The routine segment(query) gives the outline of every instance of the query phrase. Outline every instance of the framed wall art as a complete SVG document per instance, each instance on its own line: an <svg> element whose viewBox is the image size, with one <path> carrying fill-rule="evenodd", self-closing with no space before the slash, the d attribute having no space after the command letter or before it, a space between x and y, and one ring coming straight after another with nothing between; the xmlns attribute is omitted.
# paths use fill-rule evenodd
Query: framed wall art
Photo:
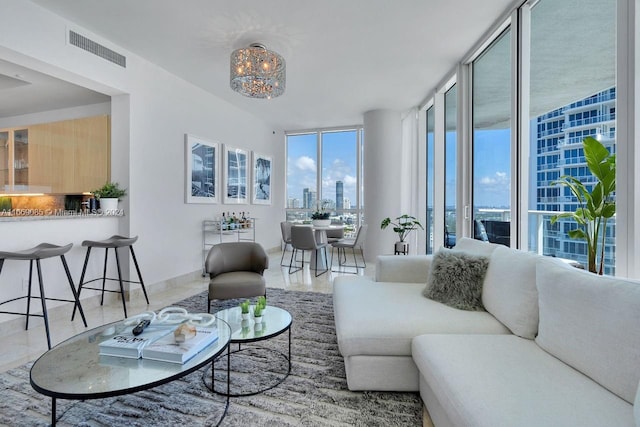
<svg viewBox="0 0 640 427"><path fill-rule="evenodd" d="M254 152L253 155L253 204L261 204L270 205L272 200L271 187L272 158Z"/></svg>
<svg viewBox="0 0 640 427"><path fill-rule="evenodd" d="M208 141L192 135L185 134L185 203L219 203L219 193L220 191L218 165L219 150L219 143Z"/></svg>
<svg viewBox="0 0 640 427"><path fill-rule="evenodd" d="M225 190L224 203L229 203L244 204L248 203L248 152L244 150L227 146L225 145L224 161L225 183Z"/></svg>

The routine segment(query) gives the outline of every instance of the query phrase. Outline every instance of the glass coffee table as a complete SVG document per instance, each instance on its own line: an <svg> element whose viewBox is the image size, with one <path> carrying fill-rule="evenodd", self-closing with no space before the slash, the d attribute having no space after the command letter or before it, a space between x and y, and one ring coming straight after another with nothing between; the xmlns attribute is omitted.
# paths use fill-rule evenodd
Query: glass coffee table
<svg viewBox="0 0 640 427"><path fill-rule="evenodd" d="M183 364L100 355L98 344L127 328L122 321L109 324L79 334L53 347L34 362L30 372L30 383L37 392L52 398L52 425L56 425L56 399L84 400L105 398L128 394L152 388L172 381L187 375L211 362L213 375L213 361L228 348L231 337L231 328L227 323L217 318L218 336L217 340ZM228 398L220 422L225 417L229 403Z"/></svg>
<svg viewBox="0 0 640 427"><path fill-rule="evenodd" d="M249 318L243 321L240 307L234 307L219 311L215 313L216 317L228 323L232 331L230 343L238 343L238 349L230 351L231 355L253 350L253 347L241 347L245 344L268 340L288 331L288 355L276 350L258 347L263 350L286 359L286 371L276 381L255 390L229 392L229 385L227 385L227 393L215 388L215 378L212 376L212 390L219 394L234 397L255 395L276 387L286 379L291 371L291 333L292 317L289 312L281 308L273 306L267 306L262 324L256 324L253 318L253 306L251 306ZM227 359L227 384L230 380L230 360Z"/></svg>

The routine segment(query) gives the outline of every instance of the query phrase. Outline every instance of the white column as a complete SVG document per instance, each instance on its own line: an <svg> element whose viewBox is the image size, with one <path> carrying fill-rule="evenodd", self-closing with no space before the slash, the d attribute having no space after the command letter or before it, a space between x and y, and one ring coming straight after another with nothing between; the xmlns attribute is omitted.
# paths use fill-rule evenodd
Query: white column
<svg viewBox="0 0 640 427"><path fill-rule="evenodd" d="M380 222L387 217L394 218L402 214L401 210L402 204L401 195L402 177L403 173L402 162L402 135L401 114L395 111L385 110L374 110L364 113L364 199L365 221L369 226L365 248L365 255L368 261L374 261L379 254L393 254L394 244L397 239L396 234L390 229L380 230ZM411 252L415 253L415 248L411 248Z"/></svg>

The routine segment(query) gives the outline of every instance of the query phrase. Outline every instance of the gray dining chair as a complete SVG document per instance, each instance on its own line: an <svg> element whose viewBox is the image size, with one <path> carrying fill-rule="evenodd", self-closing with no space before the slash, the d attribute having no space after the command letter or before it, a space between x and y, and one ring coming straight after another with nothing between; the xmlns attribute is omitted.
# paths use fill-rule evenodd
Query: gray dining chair
<svg viewBox="0 0 640 427"><path fill-rule="evenodd" d="M293 223L286 221L280 223L281 230L281 234L284 245L282 252L281 262L280 265L283 266L287 266L283 262L284 257L287 247L291 245L291 230Z"/></svg>
<svg viewBox="0 0 640 427"><path fill-rule="evenodd" d="M304 267L304 251L315 251L315 266L318 267L318 254L322 249L324 252L325 263L327 267L319 273L319 269L316 268L315 277L325 273L329 270L329 265L327 261L327 248L328 244L325 242L317 242L313 228L308 226L293 226L291 229L291 245L293 249L289 267L289 274L302 270ZM297 251L302 251L301 266L293 269L293 265Z"/></svg>
<svg viewBox="0 0 640 427"><path fill-rule="evenodd" d="M335 228L330 228L326 230L325 231L327 238L327 242L330 244L338 241L344 238L344 228L342 227L337 227Z"/></svg>
<svg viewBox="0 0 640 427"><path fill-rule="evenodd" d="M333 248L337 249L338 255L338 263L339 267L352 267L356 268L356 275L359 268L366 268L366 263L363 250L367 232L368 224L364 224L360 226L354 239L343 239L332 243L331 258L331 266L333 266ZM347 264L346 249L351 249L354 260L354 265ZM362 265L359 265L356 255L356 249L359 249L362 260Z"/></svg>

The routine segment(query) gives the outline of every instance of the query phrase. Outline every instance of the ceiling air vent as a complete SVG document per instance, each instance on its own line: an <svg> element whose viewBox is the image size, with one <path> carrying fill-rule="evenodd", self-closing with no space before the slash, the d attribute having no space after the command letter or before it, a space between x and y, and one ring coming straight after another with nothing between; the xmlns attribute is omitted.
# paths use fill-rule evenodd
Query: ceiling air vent
<svg viewBox="0 0 640 427"><path fill-rule="evenodd" d="M69 30L69 43L86 51L98 56L122 67L126 69L126 57L94 41L71 30Z"/></svg>

